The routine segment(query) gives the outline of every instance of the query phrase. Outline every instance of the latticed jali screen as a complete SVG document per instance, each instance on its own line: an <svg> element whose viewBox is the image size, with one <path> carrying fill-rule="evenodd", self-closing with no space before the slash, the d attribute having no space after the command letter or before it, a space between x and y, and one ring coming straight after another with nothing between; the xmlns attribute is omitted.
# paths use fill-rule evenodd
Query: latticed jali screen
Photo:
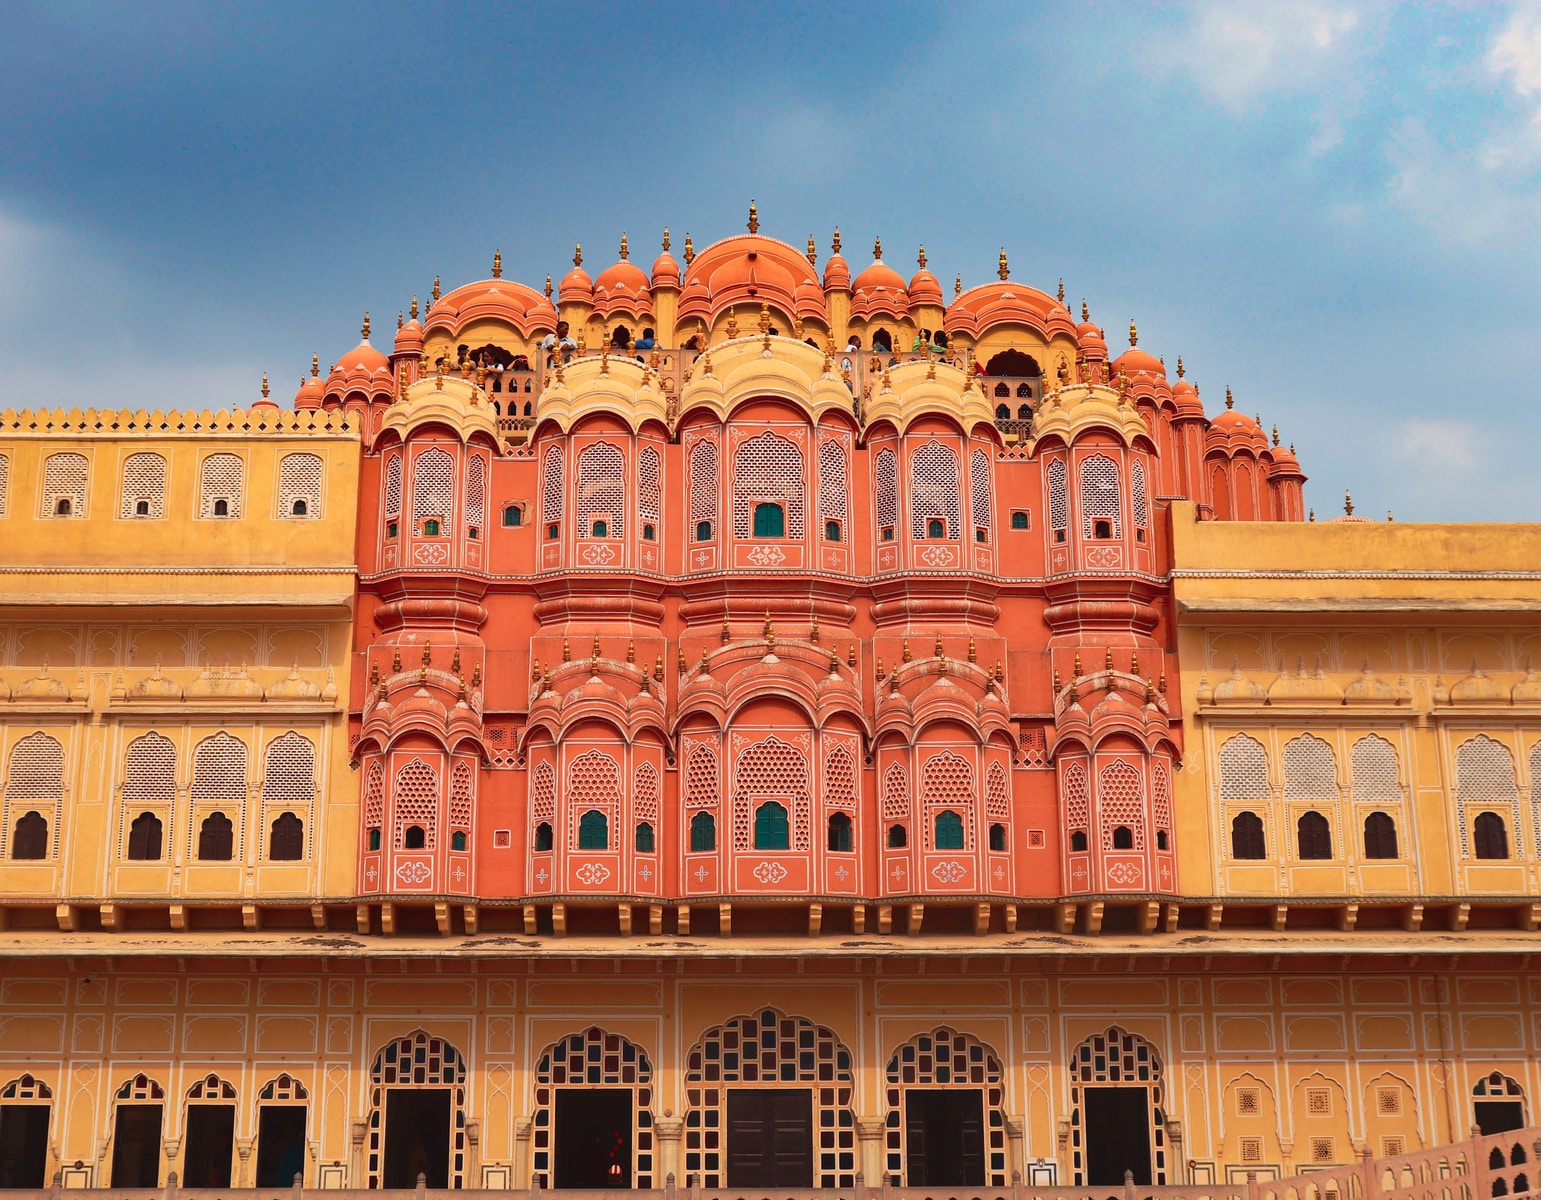
<svg viewBox="0 0 1541 1200"><path fill-rule="evenodd" d="M533 1134L533 1172L540 1187L552 1186L555 1092L563 1088L628 1088L633 1090L632 1187L646 1189L653 1187L655 1155L652 1111L651 1066L645 1053L625 1037L593 1027L570 1036L549 1047L537 1064Z"/></svg>

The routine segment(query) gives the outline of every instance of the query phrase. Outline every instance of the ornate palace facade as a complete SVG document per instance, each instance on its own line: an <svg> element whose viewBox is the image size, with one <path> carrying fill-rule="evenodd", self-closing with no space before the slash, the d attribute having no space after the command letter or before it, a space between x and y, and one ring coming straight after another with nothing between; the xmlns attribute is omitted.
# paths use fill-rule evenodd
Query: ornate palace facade
<svg viewBox="0 0 1541 1200"><path fill-rule="evenodd" d="M1530 1123L1541 1033L1541 879L1541 531L1308 519L1296 457L1231 402L1209 415L1193 382L1136 343L1114 358L1090 314L1009 277L946 294L924 263L907 282L876 253L863 271L750 231L641 269L629 257L538 290L494 275L411 305L386 352L365 337L283 408L264 396L242 413L7 410L0 418L0 1187L254 1186L527 1188L966 1186L1232 1183L1398 1155Z"/></svg>

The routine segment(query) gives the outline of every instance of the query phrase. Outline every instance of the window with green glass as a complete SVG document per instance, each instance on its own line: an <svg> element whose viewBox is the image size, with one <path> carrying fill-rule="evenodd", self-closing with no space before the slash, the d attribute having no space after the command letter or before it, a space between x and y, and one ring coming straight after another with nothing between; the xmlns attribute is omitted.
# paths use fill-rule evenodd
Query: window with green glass
<svg viewBox="0 0 1541 1200"><path fill-rule="evenodd" d="M766 801L756 809L754 828L754 848L764 850L784 850L789 848L789 830L787 808L775 801Z"/></svg>
<svg viewBox="0 0 1541 1200"><path fill-rule="evenodd" d="M782 506L774 503L761 503L755 505L753 512L753 536L759 538L779 538L785 536L785 518Z"/></svg>
<svg viewBox="0 0 1541 1200"><path fill-rule="evenodd" d="M715 850L715 825L713 817L708 812L700 811L690 821L690 851L695 852L709 852Z"/></svg>
<svg viewBox="0 0 1541 1200"><path fill-rule="evenodd" d="M964 848L964 832L962 820L958 813L948 810L938 814L935 820L935 832L934 847L939 850L960 850Z"/></svg>
<svg viewBox="0 0 1541 1200"><path fill-rule="evenodd" d="M653 828L650 823L643 822L638 824L636 828L635 847L637 852L646 853L652 853L655 849Z"/></svg>
<svg viewBox="0 0 1541 1200"><path fill-rule="evenodd" d="M589 810L580 816L578 846L579 850L608 850L608 824L606 816L597 810Z"/></svg>

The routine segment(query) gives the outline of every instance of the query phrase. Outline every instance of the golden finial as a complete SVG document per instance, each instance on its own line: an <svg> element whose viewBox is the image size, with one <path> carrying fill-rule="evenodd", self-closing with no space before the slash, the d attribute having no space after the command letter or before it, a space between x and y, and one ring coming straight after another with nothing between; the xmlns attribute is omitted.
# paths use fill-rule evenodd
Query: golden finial
<svg viewBox="0 0 1541 1200"><path fill-rule="evenodd" d="M962 291L961 274L958 274L955 278L955 283L954 292L955 300L960 296Z"/></svg>
<svg viewBox="0 0 1541 1200"><path fill-rule="evenodd" d="M932 347L928 344L926 348L927 361L928 365L926 379L935 381L936 377L936 362L933 354Z"/></svg>
<svg viewBox="0 0 1541 1200"><path fill-rule="evenodd" d="M1115 669L1114 664L1113 652L1110 644L1106 647L1105 662L1105 671L1111 672Z"/></svg>
<svg viewBox="0 0 1541 1200"><path fill-rule="evenodd" d="M881 237L876 237L874 243L874 247L873 251L874 255L874 260L881 260Z"/></svg>
<svg viewBox="0 0 1541 1200"><path fill-rule="evenodd" d="M398 309L397 330L400 331L404 323L404 317L402 312Z"/></svg>
<svg viewBox="0 0 1541 1200"><path fill-rule="evenodd" d="M762 301L760 307L757 327L762 334L768 334L771 327L771 322L769 306L767 302Z"/></svg>
<svg viewBox="0 0 1541 1200"><path fill-rule="evenodd" d="M772 621L769 609L765 612L764 624L762 632L763 636L770 636L772 632Z"/></svg>
<svg viewBox="0 0 1541 1200"><path fill-rule="evenodd" d="M622 261L629 259L629 245L627 235L624 231L621 237L619 252L619 256Z"/></svg>
<svg viewBox="0 0 1541 1200"><path fill-rule="evenodd" d="M903 639L902 650L902 659L905 663L911 661L912 655L908 639Z"/></svg>
<svg viewBox="0 0 1541 1200"><path fill-rule="evenodd" d="M704 646L701 651L700 670L700 674L704 676L709 675L709 653Z"/></svg>
<svg viewBox="0 0 1541 1200"><path fill-rule="evenodd" d="M1289 446L1289 450L1292 456L1295 454L1295 447L1292 442Z"/></svg>
<svg viewBox="0 0 1541 1200"><path fill-rule="evenodd" d="M839 666L839 658L837 649L832 648L830 654L830 674L837 677Z"/></svg>
<svg viewBox="0 0 1541 1200"><path fill-rule="evenodd" d="M440 277L436 274L433 284L432 291L432 303L436 305L441 297L441 288Z"/></svg>
<svg viewBox="0 0 1541 1200"><path fill-rule="evenodd" d="M1390 523L1394 522L1394 516L1391 510L1388 509L1387 521Z"/></svg>
<svg viewBox="0 0 1541 1200"><path fill-rule="evenodd" d="M919 247L917 259L918 265L921 269L925 269L927 262L927 257L922 243Z"/></svg>
<svg viewBox="0 0 1541 1200"><path fill-rule="evenodd" d="M668 252L670 248L670 233L669 229L666 225L663 230L662 247L663 252Z"/></svg>
<svg viewBox="0 0 1541 1200"><path fill-rule="evenodd" d="M549 271L546 276L544 288L544 293L548 301L550 301L553 293L553 289L552 278Z"/></svg>
<svg viewBox="0 0 1541 1200"><path fill-rule="evenodd" d="M841 253L841 234L838 226L836 226L833 233L832 244L832 255L838 255Z"/></svg>
<svg viewBox="0 0 1541 1200"><path fill-rule="evenodd" d="M1350 492L1346 490L1345 492L1344 511L1346 516L1352 516L1354 508Z"/></svg>
<svg viewBox="0 0 1541 1200"><path fill-rule="evenodd" d="M695 252L691 236L688 231L685 240L683 255L687 267L692 263L695 256Z"/></svg>
<svg viewBox="0 0 1541 1200"><path fill-rule="evenodd" d="M1135 322L1131 317L1129 328L1129 340L1131 348L1137 346L1138 336Z"/></svg>
<svg viewBox="0 0 1541 1200"><path fill-rule="evenodd" d="M758 232L759 222L757 212L757 207L754 199L751 198L747 228L752 235Z"/></svg>
<svg viewBox="0 0 1541 1200"><path fill-rule="evenodd" d="M431 666L432 658L432 644L430 639L424 643L421 661L422 667L427 667Z"/></svg>
<svg viewBox="0 0 1541 1200"><path fill-rule="evenodd" d="M934 657L941 658L944 656L942 637L938 631L935 638L934 651Z"/></svg>
<svg viewBox="0 0 1541 1200"><path fill-rule="evenodd" d="M361 328L361 336L362 340L367 341L370 335L371 326L370 315L366 310Z"/></svg>
<svg viewBox="0 0 1541 1200"><path fill-rule="evenodd" d="M418 299L415 294L412 298L409 310L410 319L415 322L419 319L419 308Z"/></svg>
<svg viewBox="0 0 1541 1200"><path fill-rule="evenodd" d="M1139 667L1138 654L1137 650L1131 650L1130 657L1130 666L1129 668L1130 674L1138 675Z"/></svg>
<svg viewBox="0 0 1541 1200"><path fill-rule="evenodd" d="M318 377L319 373L319 356L313 353L312 368L312 377Z"/></svg>
<svg viewBox="0 0 1541 1200"><path fill-rule="evenodd" d="M660 682L663 680L663 657L661 652L656 656L653 674L654 680Z"/></svg>
<svg viewBox="0 0 1541 1200"><path fill-rule="evenodd" d="M849 645L847 661L848 665L853 668L857 665L857 656L856 647L854 642Z"/></svg>
<svg viewBox="0 0 1541 1200"><path fill-rule="evenodd" d="M1185 376L1185 368L1181 356L1179 355L1177 360L1176 373L1180 380Z"/></svg>
<svg viewBox="0 0 1541 1200"><path fill-rule="evenodd" d="M608 375L608 354L610 346L610 340L607 338L601 341L600 362L600 368L599 373L602 375Z"/></svg>
<svg viewBox="0 0 1541 1200"><path fill-rule="evenodd" d="M738 330L736 314L736 309L730 308L728 319L725 326L725 331L729 339L736 338Z"/></svg>
<svg viewBox="0 0 1541 1200"><path fill-rule="evenodd" d="M436 374L436 390L443 390L444 381L446 373L446 368L445 359L440 358L437 365Z"/></svg>
<svg viewBox="0 0 1541 1200"><path fill-rule="evenodd" d="M575 267L581 267L582 259L581 243L576 243L573 259L573 263Z"/></svg>
<svg viewBox="0 0 1541 1200"><path fill-rule="evenodd" d="M1228 385L1226 389L1226 394L1225 405L1228 410L1234 408L1234 400L1230 386Z"/></svg>
<svg viewBox="0 0 1541 1200"><path fill-rule="evenodd" d="M1082 667L1081 657L1078 650L1074 656L1074 678L1078 679L1082 678L1084 673Z"/></svg>
<svg viewBox="0 0 1541 1200"><path fill-rule="evenodd" d="M567 662L571 660L570 640L564 637L563 644L563 661Z"/></svg>
<svg viewBox="0 0 1541 1200"><path fill-rule="evenodd" d="M396 647L393 653L392 670L393 674L400 674L402 670L400 648Z"/></svg>
<svg viewBox="0 0 1541 1200"><path fill-rule="evenodd" d="M814 613L811 620L810 635L810 641L817 643L820 639L818 614Z"/></svg>
<svg viewBox="0 0 1541 1200"><path fill-rule="evenodd" d="M993 676L997 683L1003 682L1004 675L1002 661L998 658L994 667Z"/></svg>
<svg viewBox="0 0 1541 1200"><path fill-rule="evenodd" d="M452 659L451 668L451 672L458 675L462 673L460 648L457 643Z"/></svg>
<svg viewBox="0 0 1541 1200"><path fill-rule="evenodd" d="M998 276L1003 282L1009 278L1009 270L1007 256L1002 246L998 258Z"/></svg>
<svg viewBox="0 0 1541 1200"><path fill-rule="evenodd" d="M1314 507L1308 511L1308 521L1314 523L1315 519L1314 512Z"/></svg>
<svg viewBox="0 0 1541 1200"><path fill-rule="evenodd" d="M885 676L885 672L882 658L879 656L876 661L875 670L875 677L880 683Z"/></svg>
<svg viewBox="0 0 1541 1200"><path fill-rule="evenodd" d="M814 236L810 233L807 241L806 254L810 265L815 265L817 258L817 251Z"/></svg>
<svg viewBox="0 0 1541 1200"><path fill-rule="evenodd" d="M1058 283L1057 298L1058 302L1063 308L1065 305L1065 293L1063 279L1061 276Z"/></svg>
<svg viewBox="0 0 1541 1200"><path fill-rule="evenodd" d="M268 398L270 394L270 389L268 376L267 372L263 372L261 393L264 399Z"/></svg>
<svg viewBox="0 0 1541 1200"><path fill-rule="evenodd" d="M1081 317L1082 323L1089 323L1089 307L1087 301L1083 298L1081 309Z"/></svg>
<svg viewBox="0 0 1541 1200"><path fill-rule="evenodd" d="M977 651L974 636L970 635L969 641L968 660L971 663L977 663Z"/></svg>
<svg viewBox="0 0 1541 1200"><path fill-rule="evenodd" d="M1277 448L1280 444L1280 437L1277 425L1274 425L1272 429L1272 445Z"/></svg>
<svg viewBox="0 0 1541 1200"><path fill-rule="evenodd" d="M1052 688L1053 692L1057 695L1062 689L1062 681L1058 665L1053 669Z"/></svg>
<svg viewBox="0 0 1541 1200"><path fill-rule="evenodd" d="M725 614L721 632L721 641L725 643L729 642L731 638L731 631L728 617Z"/></svg>
<svg viewBox="0 0 1541 1200"><path fill-rule="evenodd" d="M501 277L502 271L502 262L500 249L495 249L492 267L492 277L495 279Z"/></svg>

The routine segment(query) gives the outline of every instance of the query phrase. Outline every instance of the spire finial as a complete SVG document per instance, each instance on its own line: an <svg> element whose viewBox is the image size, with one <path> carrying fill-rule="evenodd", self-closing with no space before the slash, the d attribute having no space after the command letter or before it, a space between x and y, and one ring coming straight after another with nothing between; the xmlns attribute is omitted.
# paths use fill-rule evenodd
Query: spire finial
<svg viewBox="0 0 1541 1200"><path fill-rule="evenodd" d="M495 249L492 267L492 277L495 279L501 277L502 271L502 262L500 249Z"/></svg>
<svg viewBox="0 0 1541 1200"><path fill-rule="evenodd" d="M670 233L669 229L666 225L663 231L662 246L663 252L668 252L670 248Z"/></svg>
<svg viewBox="0 0 1541 1200"><path fill-rule="evenodd" d="M1088 323L1090 319L1089 314L1089 307L1087 301L1083 298L1081 309L1081 315L1082 323Z"/></svg>
<svg viewBox="0 0 1541 1200"><path fill-rule="evenodd" d="M1352 516L1354 509L1351 494L1347 489L1345 492L1344 511L1346 516Z"/></svg>
<svg viewBox="0 0 1541 1200"><path fill-rule="evenodd" d="M629 259L629 247L627 234L623 231L620 242L619 253L619 258L623 261Z"/></svg>
<svg viewBox="0 0 1541 1200"><path fill-rule="evenodd" d="M1234 408L1234 400L1230 386L1227 384L1225 404L1228 410Z"/></svg>
<svg viewBox="0 0 1541 1200"><path fill-rule="evenodd" d="M1009 268L1006 253L1002 247L999 253L998 260L998 276L1003 282L1009 278Z"/></svg>
<svg viewBox="0 0 1541 1200"><path fill-rule="evenodd" d="M923 243L919 247L917 259L919 267L925 270L927 263L927 258Z"/></svg>
<svg viewBox="0 0 1541 1200"><path fill-rule="evenodd" d="M881 260L882 253L881 240L880 236L875 238L873 251L874 255L874 260Z"/></svg>
<svg viewBox="0 0 1541 1200"><path fill-rule="evenodd" d="M441 297L441 287L440 276L436 274L434 280L432 290L432 305L437 303Z"/></svg>
<svg viewBox="0 0 1541 1200"><path fill-rule="evenodd" d="M810 265L816 265L817 253L815 238L811 232L807 239L806 254Z"/></svg>
<svg viewBox="0 0 1541 1200"><path fill-rule="evenodd" d="M689 232L686 233L684 246L683 257L687 267L692 263L695 256L695 252L691 236Z"/></svg>
<svg viewBox="0 0 1541 1200"><path fill-rule="evenodd" d="M361 339L367 342L370 335L371 326L370 315L366 310L361 327Z"/></svg>
<svg viewBox="0 0 1541 1200"><path fill-rule="evenodd" d="M1057 299L1062 308L1065 304L1065 294L1063 278L1060 276L1057 293Z"/></svg>
<svg viewBox="0 0 1541 1200"><path fill-rule="evenodd" d="M419 317L419 309L418 298L414 295L409 309L410 319L416 322Z"/></svg>
<svg viewBox="0 0 1541 1200"><path fill-rule="evenodd" d="M265 400L270 396L270 390L268 374L264 371L262 379L262 383L261 394Z"/></svg>
<svg viewBox="0 0 1541 1200"><path fill-rule="evenodd" d="M1138 336L1135 320L1131 318L1129 328L1129 340L1131 348L1137 346Z"/></svg>
<svg viewBox="0 0 1541 1200"><path fill-rule="evenodd" d="M319 357L317 354L313 354L311 377L319 377Z"/></svg>
<svg viewBox="0 0 1541 1200"><path fill-rule="evenodd" d="M954 292L955 300L961 296L962 289L961 278L961 274L955 275L955 281Z"/></svg>
<svg viewBox="0 0 1541 1200"><path fill-rule="evenodd" d="M841 234L838 226L836 226L833 233L832 246L832 255L838 255L841 253Z"/></svg>
<svg viewBox="0 0 1541 1200"><path fill-rule="evenodd" d="M1181 379L1185 376L1185 370L1181 356L1179 355L1177 360L1176 371L1177 376Z"/></svg>
<svg viewBox="0 0 1541 1200"><path fill-rule="evenodd" d="M402 328L404 323L404 314L399 310L398 312L397 329L399 332Z"/></svg>
<svg viewBox="0 0 1541 1200"><path fill-rule="evenodd" d="M573 263L575 268L581 266L582 260L582 256L581 243L575 243L575 250L573 258Z"/></svg>
<svg viewBox="0 0 1541 1200"><path fill-rule="evenodd" d="M754 234L758 232L759 224L756 201L752 198L750 202L747 228L750 233Z"/></svg>
<svg viewBox="0 0 1541 1200"><path fill-rule="evenodd" d="M544 288L544 294L549 302L553 293L552 277L549 271L546 276Z"/></svg>
<svg viewBox="0 0 1541 1200"><path fill-rule="evenodd" d="M1277 448L1280 444L1280 438L1277 425L1274 425L1272 429L1272 445Z"/></svg>

